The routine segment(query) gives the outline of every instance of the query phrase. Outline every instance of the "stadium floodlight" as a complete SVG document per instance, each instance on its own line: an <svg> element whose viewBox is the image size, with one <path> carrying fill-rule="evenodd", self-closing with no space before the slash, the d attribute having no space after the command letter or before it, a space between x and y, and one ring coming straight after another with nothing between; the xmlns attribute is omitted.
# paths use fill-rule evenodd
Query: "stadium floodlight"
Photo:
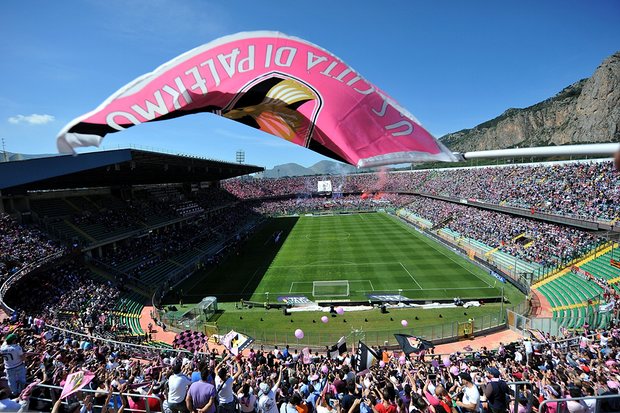
<svg viewBox="0 0 620 413"><path fill-rule="evenodd" d="M313 286L312 295L315 297L348 297L350 292L349 281L347 280L336 280L334 281L313 281Z"/></svg>

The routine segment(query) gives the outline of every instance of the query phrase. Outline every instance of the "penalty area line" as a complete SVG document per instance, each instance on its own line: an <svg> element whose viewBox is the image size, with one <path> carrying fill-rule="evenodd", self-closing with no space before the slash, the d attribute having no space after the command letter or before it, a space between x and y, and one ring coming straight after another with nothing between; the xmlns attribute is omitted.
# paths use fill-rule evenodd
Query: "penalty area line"
<svg viewBox="0 0 620 413"><path fill-rule="evenodd" d="M422 286L421 286L413 276L408 270L402 263L403 262L399 262L399 263L401 266L411 278L418 286L420 290L423 290Z"/></svg>

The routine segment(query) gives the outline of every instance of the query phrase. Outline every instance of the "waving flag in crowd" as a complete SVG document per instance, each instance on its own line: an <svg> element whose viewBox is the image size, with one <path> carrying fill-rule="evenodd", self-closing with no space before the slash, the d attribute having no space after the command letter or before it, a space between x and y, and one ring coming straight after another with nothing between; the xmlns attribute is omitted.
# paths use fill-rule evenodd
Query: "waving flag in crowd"
<svg viewBox="0 0 620 413"><path fill-rule="evenodd" d="M63 399L75 393L83 388L91 382L94 378L95 374L88 371L80 371L69 374L66 379L59 399Z"/></svg>
<svg viewBox="0 0 620 413"><path fill-rule="evenodd" d="M408 355L412 353L418 353L421 351L429 349L435 347L430 341L422 339L418 337L413 336L404 334L394 334L395 338L405 354Z"/></svg>
<svg viewBox="0 0 620 413"><path fill-rule="evenodd" d="M190 352L205 351L209 348L205 345L207 344L207 337L204 333L196 331L190 330L186 330L181 332L176 335L173 341L173 347L190 351Z"/></svg>
<svg viewBox="0 0 620 413"><path fill-rule="evenodd" d="M353 366L355 371L359 373L367 370L375 364L381 359L381 355L378 354L369 347L360 341L358 347L356 354L355 361Z"/></svg>
<svg viewBox="0 0 620 413"><path fill-rule="evenodd" d="M330 359L336 359L342 354L347 352L346 339L346 337L342 336L338 341L338 342L330 347L327 354Z"/></svg>
<svg viewBox="0 0 620 413"><path fill-rule="evenodd" d="M276 32L261 31L240 33L221 38L184 53L122 87L94 110L73 120L62 129L57 138L59 152L71 153L78 147L99 145L105 136L142 123L204 112L215 114L282 138L332 158L361 167L420 161L456 161L456 156L424 129L416 118L380 89L366 80L352 68L331 53L307 41Z"/></svg>
<svg viewBox="0 0 620 413"><path fill-rule="evenodd" d="M232 354L236 356L251 344L255 340L248 336L237 332L232 330L228 333L220 340L222 345L224 345Z"/></svg>

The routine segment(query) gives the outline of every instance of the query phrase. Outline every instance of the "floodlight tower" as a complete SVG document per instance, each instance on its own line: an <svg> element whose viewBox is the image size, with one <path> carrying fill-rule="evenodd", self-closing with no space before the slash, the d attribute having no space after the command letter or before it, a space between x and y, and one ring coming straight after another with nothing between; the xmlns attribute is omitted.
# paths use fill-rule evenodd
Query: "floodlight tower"
<svg viewBox="0 0 620 413"><path fill-rule="evenodd" d="M5 145L5 141L4 136L2 139L1 137L2 151L3 157L2 161L4 162L8 162L8 155L6 151Z"/></svg>
<svg viewBox="0 0 620 413"><path fill-rule="evenodd" d="M240 149L236 151L236 162L240 164L243 164L245 161L245 151Z"/></svg>

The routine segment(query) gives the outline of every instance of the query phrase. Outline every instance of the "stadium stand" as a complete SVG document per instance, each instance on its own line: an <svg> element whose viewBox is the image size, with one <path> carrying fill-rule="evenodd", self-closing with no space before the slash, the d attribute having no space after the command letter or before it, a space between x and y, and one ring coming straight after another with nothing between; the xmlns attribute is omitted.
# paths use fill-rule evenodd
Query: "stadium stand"
<svg viewBox="0 0 620 413"><path fill-rule="evenodd" d="M581 328L584 324L588 323L588 300L592 300L595 305L600 303L599 297L603 294L603 289L593 282L584 279L573 273L568 274L550 282L542 286L538 289L551 303L555 318L560 321L563 326L570 329ZM596 328L600 327L596 321L592 325Z"/></svg>
<svg viewBox="0 0 620 413"><path fill-rule="evenodd" d="M405 210L435 225L440 222L445 222L445 227L439 229L462 244L472 244L487 254L492 255L493 260L503 262L505 266L521 268L521 272L538 272L541 267L555 267L587 253L603 241L587 233L571 228L522 218L468 206L417 196L406 206Z"/></svg>
<svg viewBox="0 0 620 413"><path fill-rule="evenodd" d="M620 189L617 184L617 175L611 161L600 161L584 161L537 164L440 169L385 173L371 173L333 177L334 181L344 181L339 188L341 193L384 192L396 191L448 196L457 199L474 199L498 205L506 205L566 216L593 218L608 222L620 219ZM227 180L223 182L223 187L236 196L243 199L309 193L315 190L312 185L319 177L300 177L296 178Z"/></svg>
<svg viewBox="0 0 620 413"><path fill-rule="evenodd" d="M463 246L470 246L504 266L535 273L541 266L562 266L599 245L598 237L577 229L409 194L380 193L394 190L434 189L453 180L472 187L447 189L451 195L478 194L486 184L492 189L489 200L517 204L500 182L485 172L438 171L337 177L348 190L338 199L296 197L300 193L311 194L310 179L227 181L228 193L215 188L194 188L189 185L170 185L163 164L171 162L171 181L188 160L131 151L89 158L96 171L80 170L71 162L45 160L48 171L66 173L43 177L40 171L9 178L0 171L3 209L12 215L0 214L0 274L3 280L45 257L63 255L55 261L27 271L4 293L3 300L17 310L0 324L6 345L18 344L27 352L26 381L17 382L8 374L10 388L16 397L28 383L32 385L19 401L32 410L51 411L53 404L48 385L57 393L69 373L85 367L94 373L93 385L68 399L74 409L90 402L83 397L87 391L99 391L93 398L96 404L109 404L105 394L112 394L117 403L138 410L148 397L156 398L154 411L170 409L172 393L167 390L180 372L214 381L220 365L226 373L249 372L231 387L248 401L247 408L264 403L270 388L277 384L272 401L286 411L310 405L318 411L360 412L361 391L351 386L348 409L326 407L354 381L354 358L345 352L333 358L317 351L305 361L299 348L248 351L227 366L227 354L214 349L208 354L174 351L159 342L151 342L138 321L147 297L126 278L139 277L145 284L165 284L175 271L217 259L222 250L266 214L298 213L310 210L399 208L398 215ZM531 341L502 345L495 353L483 349L469 354L435 355L430 352L408 358L415 373L409 378L398 354L385 354L383 368L372 367L373 374L360 383L374 408L413 413L451 410L451 395L463 390L456 378L485 386L484 369L493 366L488 375L533 382L509 394L509 403L525 408L549 397L557 412L570 405L573 411L585 411L584 404L599 412L617 411L620 384L616 378L620 338L620 330L592 310L616 286L620 272L609 264L609 252L580 266L591 278L572 272L549 280L538 289L550 300L556 318L562 321L564 342L545 334L534 335ZM554 202L541 208L563 214L570 212L561 205L562 188L576 189L570 174L595 174L598 184L585 184L570 207L606 220L618 216L613 194L599 193L597 201L586 206L585 197L594 196L593 188L609 188L605 164L567 165L567 171L545 166L520 171L510 167L500 174L507 186L536 183ZM93 178L93 187L108 187L110 191L86 190L81 194L25 195L25 191L76 188L76 183ZM208 162L195 168L219 168L221 175L200 175L208 181L248 172L243 166ZM561 402L553 402L554 397L605 394L613 399ZM80 249L52 240L45 232L62 240L79 240ZM139 187L133 193L117 187L124 180ZM315 399L313 390L327 387L335 390ZM522 206L538 205L537 194ZM540 381L531 371L548 371ZM558 183L542 184L557 174ZM153 347L141 347L129 343L146 343ZM370 387L382 390L369 396ZM94 273L89 266L103 264ZM560 383L573 382L571 387L562 387ZM283 199L255 199L279 196ZM50 345L59 350L50 354ZM198 174L214 174L203 169Z"/></svg>

